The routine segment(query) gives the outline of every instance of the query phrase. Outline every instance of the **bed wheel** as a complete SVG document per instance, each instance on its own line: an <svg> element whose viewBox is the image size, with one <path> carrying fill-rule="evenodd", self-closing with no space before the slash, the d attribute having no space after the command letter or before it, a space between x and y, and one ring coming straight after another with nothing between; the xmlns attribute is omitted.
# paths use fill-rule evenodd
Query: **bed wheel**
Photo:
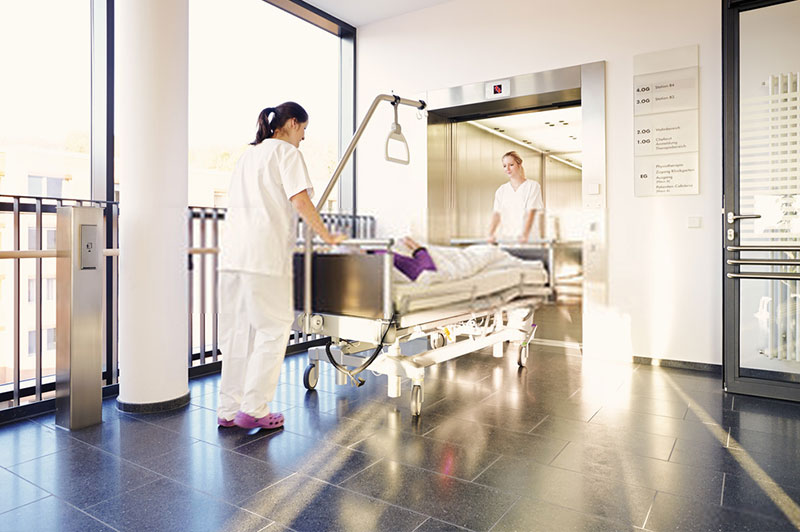
<svg viewBox="0 0 800 532"><path fill-rule="evenodd" d="M527 367L527 361L529 353L529 347L527 344L528 343L519 345L518 354L518 365L521 367Z"/></svg>
<svg viewBox="0 0 800 532"><path fill-rule="evenodd" d="M306 367L304 372L303 379L303 383L305 388L309 390L313 390L316 386L318 382L319 376L319 372L318 368L315 364L311 364Z"/></svg>
<svg viewBox="0 0 800 532"><path fill-rule="evenodd" d="M412 416L419 416L421 411L422 403L422 389L420 385L415 385L412 387L411 398L411 412Z"/></svg>
<svg viewBox="0 0 800 532"><path fill-rule="evenodd" d="M446 344L444 335L440 332L435 332L430 337L430 344L433 349L437 349L442 347Z"/></svg>

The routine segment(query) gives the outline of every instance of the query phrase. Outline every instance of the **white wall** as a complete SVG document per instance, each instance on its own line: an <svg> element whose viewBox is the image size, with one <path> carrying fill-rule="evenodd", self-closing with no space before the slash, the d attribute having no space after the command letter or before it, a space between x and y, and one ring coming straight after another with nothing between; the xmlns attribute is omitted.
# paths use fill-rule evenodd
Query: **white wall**
<svg viewBox="0 0 800 532"><path fill-rule="evenodd" d="M643 356L721 364L721 14L718 0L649 0L645 1L533 0L458 0L358 28L358 114L362 114L375 94L392 90L405 97L425 98L425 91L598 61L606 60L609 282L607 307L602 318L606 341L602 351L609 357ZM698 43L700 51L700 195L664 198L636 198L633 194L633 110L632 95L633 55ZM358 151L358 211L377 215L381 229L392 235L409 232L425 236L426 228L426 151L425 120L415 120L413 109L402 110L400 119L411 146L412 164L407 167L390 166L382 161L383 142L392 115L387 105L377 115ZM702 229L687 229L688 216L702 216Z"/></svg>

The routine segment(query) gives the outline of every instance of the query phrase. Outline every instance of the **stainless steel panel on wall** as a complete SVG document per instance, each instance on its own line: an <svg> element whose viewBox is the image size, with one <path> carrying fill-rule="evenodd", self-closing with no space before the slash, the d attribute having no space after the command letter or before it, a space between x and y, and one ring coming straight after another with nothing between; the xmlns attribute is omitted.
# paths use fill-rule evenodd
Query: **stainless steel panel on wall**
<svg viewBox="0 0 800 532"><path fill-rule="evenodd" d="M581 97L581 65L544 72L521 75L503 79L511 85L508 95L500 98L486 97L486 86L493 81L475 83L462 86L428 91L427 100L428 108L441 116L462 119L472 116L484 116L501 114L540 107L544 107L580 101Z"/></svg>
<svg viewBox="0 0 800 532"><path fill-rule="evenodd" d="M560 240L566 240L570 241L583 240L582 193L582 171L574 167L562 163L550 157L545 157L545 184L543 188L547 219L546 224L545 237Z"/></svg>
<svg viewBox="0 0 800 532"><path fill-rule="evenodd" d="M56 425L73 430L100 423L102 419L102 370L103 306L102 302L103 280L103 267L91 268L83 251L84 261L82 265L82 239L84 248L93 249L95 254L95 265L102 264L97 258L103 248L104 238L102 209L93 207L58 207L57 212L57 245L56 286L57 294L56 329L57 333L56 350ZM92 242L86 239L93 235Z"/></svg>
<svg viewBox="0 0 800 532"><path fill-rule="evenodd" d="M449 120L430 114L428 120L427 134L428 138L428 196L427 200L429 233L428 241L432 243L447 243L453 231L454 219L453 201L451 190L453 156L452 155L452 125Z"/></svg>

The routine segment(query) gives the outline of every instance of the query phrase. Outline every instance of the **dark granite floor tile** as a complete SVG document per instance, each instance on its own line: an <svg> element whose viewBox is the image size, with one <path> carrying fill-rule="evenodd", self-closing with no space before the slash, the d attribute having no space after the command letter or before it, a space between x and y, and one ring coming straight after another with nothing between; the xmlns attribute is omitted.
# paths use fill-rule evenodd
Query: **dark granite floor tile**
<svg viewBox="0 0 800 532"><path fill-rule="evenodd" d="M274 399L276 403L319 410L324 412L332 409L336 407L337 395L320 390L308 390L300 383L296 384L288 384L282 383L277 387Z"/></svg>
<svg viewBox="0 0 800 532"><path fill-rule="evenodd" d="M192 395L190 398L190 404L196 406L202 407L211 410L216 411L219 404L219 391L211 392L203 395L197 396ZM278 401L277 397L270 404L271 411L279 411L291 407L289 404Z"/></svg>
<svg viewBox="0 0 800 532"><path fill-rule="evenodd" d="M687 499L664 493L658 493L655 498L652 509L648 517L645 528L654 532L680 531L693 532L706 532L712 530L716 530L728 532L758 532L793 531L797 529L787 521L779 521L741 511L723 507L719 505L703 504Z"/></svg>
<svg viewBox="0 0 800 532"><path fill-rule="evenodd" d="M219 401L219 396L218 392L213 392L202 395L196 396L194 395L190 396L190 403L193 405L205 408L211 410L216 411L218 407Z"/></svg>
<svg viewBox="0 0 800 532"><path fill-rule="evenodd" d="M492 532L514 532L519 531L542 532L613 532L632 531L636 529L629 525L574 511L538 500L524 497L519 500L513 506L493 528Z"/></svg>
<svg viewBox="0 0 800 532"><path fill-rule="evenodd" d="M366 424L349 418L298 408L286 411L284 430L337 444L346 446L365 438L377 430L375 424Z"/></svg>
<svg viewBox="0 0 800 532"><path fill-rule="evenodd" d="M141 414L126 414L126 416L142 421L154 424L158 424L160 421L179 416L187 415L190 412L203 408L190 403L182 407L175 409L161 412Z"/></svg>
<svg viewBox="0 0 800 532"><path fill-rule="evenodd" d="M428 518L427 520L414 530L414 532L462 532L468 529L440 521L433 518Z"/></svg>
<svg viewBox="0 0 800 532"><path fill-rule="evenodd" d="M380 530L412 531L428 517L389 504L366 497L324 482L297 474L273 486L258 493L243 503L244 508L273 520L298 532L336 531L349 532L372 532Z"/></svg>
<svg viewBox="0 0 800 532"><path fill-rule="evenodd" d="M50 496L0 515L0 532L19 532L25 530L36 530L36 532L113 532L113 529L107 526L91 516L78 510L54 497Z"/></svg>
<svg viewBox="0 0 800 532"><path fill-rule="evenodd" d="M342 486L375 498L473 530L489 530L511 506L516 498L490 488L387 460L385 460L346 481Z"/></svg>
<svg viewBox="0 0 800 532"><path fill-rule="evenodd" d="M176 450L143 463L143 467L200 491L208 493L235 505L262 489L291 475L292 471L274 462L265 462L215 446L205 442L197 442L184 448Z"/></svg>
<svg viewBox="0 0 800 532"><path fill-rule="evenodd" d="M670 458L671 462L709 469L734 475L747 476L783 485L800 487L800 462L795 458L774 454L758 453L735 448L700 445L679 439Z"/></svg>
<svg viewBox="0 0 800 532"><path fill-rule="evenodd" d="M725 427L730 427L730 410L720 407L705 407L700 405L690 404L685 416L684 420L689 421L707 423L715 423Z"/></svg>
<svg viewBox="0 0 800 532"><path fill-rule="evenodd" d="M217 393L219 389L220 378L220 374L214 374L212 375L191 379L190 378L188 385L189 385L190 397L197 397L211 393Z"/></svg>
<svg viewBox="0 0 800 532"><path fill-rule="evenodd" d="M546 419L534 429L531 433L558 439L592 444L612 448L642 456L666 460L668 459L675 443L675 438L653 434L609 427L602 425L551 416Z"/></svg>
<svg viewBox="0 0 800 532"><path fill-rule="evenodd" d="M79 508L84 508L138 487L156 479L158 475L122 460L116 456L84 444L79 444L49 455L14 466L10 469L18 475Z"/></svg>
<svg viewBox="0 0 800 532"><path fill-rule="evenodd" d="M730 439L728 443L729 447L760 454L771 454L782 459L800 459L800 434L795 435L768 433L736 427L731 427L730 432Z"/></svg>
<svg viewBox="0 0 800 532"><path fill-rule="evenodd" d="M688 403L685 401L667 401L643 396L627 395L618 396L606 402L605 406L615 409L676 418L683 419L688 411Z"/></svg>
<svg viewBox="0 0 800 532"><path fill-rule="evenodd" d="M184 439L199 440L229 449L237 447L271 434L275 430L259 429L243 429L236 427L222 427L218 425L216 412L203 408L198 408L186 412L182 415L162 419L154 421L159 428L180 434ZM289 411L284 411L285 415Z"/></svg>
<svg viewBox="0 0 800 532"><path fill-rule="evenodd" d="M476 383L463 383L440 378L438 373L431 372L432 368L428 368L429 372L424 381L423 387L426 401L430 403L435 399L445 398L472 404L481 402L495 392L490 383L486 380Z"/></svg>
<svg viewBox="0 0 800 532"><path fill-rule="evenodd" d="M99 425L71 432L73 437L128 460L139 462L150 458L191 444L194 440L187 436L164 429L157 425L140 421L129 416L123 416L115 420L105 421ZM186 413L183 417L192 415L193 411Z"/></svg>
<svg viewBox="0 0 800 532"><path fill-rule="evenodd" d="M494 404L464 405L457 401L448 399L444 399L424 410L423 415L437 414L443 418L448 417L462 419L518 432L528 432L546 418L549 414L528 409L522 410L509 408Z"/></svg>
<svg viewBox="0 0 800 532"><path fill-rule="evenodd" d="M723 426L734 427L749 430L773 434L777 434L794 438L800 441L800 418L784 417L778 413L751 412L747 411L736 410L726 411L723 414L722 422Z"/></svg>
<svg viewBox="0 0 800 532"><path fill-rule="evenodd" d="M8 511L46 497L50 494L27 480L18 476L0 467L0 513Z"/></svg>
<svg viewBox="0 0 800 532"><path fill-rule="evenodd" d="M587 475L616 480L624 483L670 493L689 498L702 502L715 503L719 502L722 491L724 473L702 468L692 467L622 452L618 449L571 442L550 465L578 472Z"/></svg>
<svg viewBox="0 0 800 532"><path fill-rule="evenodd" d="M710 444L716 443L723 444L727 441L727 429L717 425L688 421L662 416L612 409L604 407L591 419L591 423L666 436Z"/></svg>
<svg viewBox="0 0 800 532"><path fill-rule="evenodd" d="M357 421L378 430L384 429L397 430L414 434L423 434L444 423L448 418L426 410L425 405L429 403L427 399L423 404L422 416L413 416L408 405L401 403L391 403L379 401L370 401L366 400L354 403L352 408L344 409L344 412L330 412L336 415Z"/></svg>
<svg viewBox="0 0 800 532"><path fill-rule="evenodd" d="M657 371L648 371L643 368L633 374L632 383L639 383L652 388L661 387L678 389L685 392L694 391L716 393L722 393L723 389L721 375L688 370L680 370L673 368L668 368Z"/></svg>
<svg viewBox="0 0 800 532"><path fill-rule="evenodd" d="M575 472L504 456L491 466L475 480L476 483L492 486L503 491L537 499L585 513L628 524L632 526L641 526L648 512L655 490L630 485L606 479L582 475Z"/></svg>
<svg viewBox="0 0 800 532"><path fill-rule="evenodd" d="M386 458L398 462L467 480L472 480L501 455L489 451L481 450L471 446L460 446L449 442L436 440L398 431L382 430L350 447L374 456Z"/></svg>
<svg viewBox="0 0 800 532"><path fill-rule="evenodd" d="M303 473L308 476L334 484L338 484L377 462L380 458L349 449L345 447L286 431L282 431L267 438L260 439L235 449L234 451L282 468Z"/></svg>
<svg viewBox="0 0 800 532"><path fill-rule="evenodd" d="M800 404L792 402L786 401L741 395L736 395L732 409L736 411L744 413L759 414L785 419L800 420Z"/></svg>
<svg viewBox="0 0 800 532"><path fill-rule="evenodd" d="M725 486L722 501L723 506L734 509L762 515L778 520L784 520L793 515L800 526L800 488L779 485L758 477L754 478L744 475L731 475L726 475Z"/></svg>
<svg viewBox="0 0 800 532"><path fill-rule="evenodd" d="M70 437L68 431L51 428L28 420L24 420L10 424L0 426L0 466L6 467L53 453L75 444L78 441Z"/></svg>
<svg viewBox="0 0 800 532"><path fill-rule="evenodd" d="M270 521L207 495L167 479L159 480L86 509L87 512L120 531L143 532L141 531L176 532L190 531L195 532L217 532L222 530L242 532L259 531L269 525Z"/></svg>
<svg viewBox="0 0 800 532"><path fill-rule="evenodd" d="M484 403L488 405L493 405L520 410L530 410L550 415L581 421L589 421L600 409L603 403L599 400L591 401L572 401L568 395L558 392L552 396L549 391L522 394L514 391L502 390L487 398Z"/></svg>
<svg viewBox="0 0 800 532"><path fill-rule="evenodd" d="M568 441L532 434L518 433L459 419L450 419L427 434L426 437L444 441L448 441L471 449L475 452L482 453L488 452L521 457L546 464L550 462L566 445Z"/></svg>

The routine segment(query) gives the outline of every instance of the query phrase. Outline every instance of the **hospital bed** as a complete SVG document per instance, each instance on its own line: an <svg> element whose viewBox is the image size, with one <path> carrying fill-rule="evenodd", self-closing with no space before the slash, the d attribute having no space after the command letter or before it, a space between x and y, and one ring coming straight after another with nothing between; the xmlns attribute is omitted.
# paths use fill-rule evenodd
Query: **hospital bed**
<svg viewBox="0 0 800 532"><path fill-rule="evenodd" d="M510 342L515 346L518 365L526 366L528 354L528 343L536 332L531 318L536 307L548 298L547 274L540 262L532 261L520 266L482 271L472 278L434 285L394 282L392 240L348 240L342 244L361 251L378 250L381 254L351 253L315 253L311 229L304 229L303 252L295 257L295 299L299 310L295 327L305 333L331 337L326 346L310 348L303 380L306 389L313 389L318 382L320 364L327 362L337 369L337 384L363 384L362 372L368 370L388 376L388 396L399 397L404 378L411 381L411 413L419 416L422 407L425 368L492 345L494 356L503 357L505 343ZM392 163L408 164L411 156L398 119L398 108L402 105L416 108L420 118L426 107L425 102L384 94L376 96L346 149L325 189L317 201L316 210L321 210L380 103L387 102L393 106L394 116L385 145L385 158ZM400 344L427 337L428 348L418 354L404 354Z"/></svg>
<svg viewBox="0 0 800 532"><path fill-rule="evenodd" d="M432 284L399 281L393 271L392 240L349 240L346 244L365 250L382 250L382 254L350 253L317 253L313 255L311 288L313 313L311 331L331 338L329 345L310 348L303 383L308 390L317 385L321 363L330 363L337 367L337 384L364 383L360 376L365 369L388 376L388 396L400 397L403 380L411 380L411 412L419 416L424 396L423 389L426 368L492 346L494 357L504 357L506 343L511 343L519 367L525 367L528 356L528 344L534 335L533 312L551 295L547 273L541 261L516 261L489 267L470 277ZM295 302L304 302L303 256L295 257ZM404 354L403 343L426 337L427 349L418 354Z"/></svg>

